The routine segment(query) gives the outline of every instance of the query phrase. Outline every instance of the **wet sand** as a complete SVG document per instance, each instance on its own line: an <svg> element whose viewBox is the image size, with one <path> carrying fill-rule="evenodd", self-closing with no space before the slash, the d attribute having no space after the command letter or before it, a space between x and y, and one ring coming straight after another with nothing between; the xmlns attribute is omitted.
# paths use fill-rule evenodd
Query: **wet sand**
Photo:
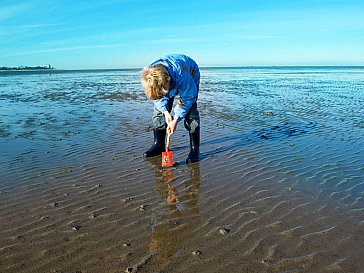
<svg viewBox="0 0 364 273"><path fill-rule="evenodd" d="M364 236L363 181L364 174L361 156L363 149L359 140L341 141L333 137L322 138L328 128L321 128L318 120L278 123L271 117L277 113L262 111L260 118L271 125L259 128L234 126L234 116L217 111L203 97L200 106L202 122L201 137L201 162L188 165L183 163L188 153L188 134L181 123L171 141L175 163L174 167L161 169L161 158L144 159L140 156L151 144L150 116L151 112L150 103L142 100L133 102L115 98L99 107L85 103L80 111L65 108L64 115L57 116L46 110L33 115L17 116L19 126L3 126L1 140L0 229L0 272L83 272L336 272L364 272L363 243ZM131 115L134 111L146 115ZM352 175L346 180L347 172Z"/></svg>

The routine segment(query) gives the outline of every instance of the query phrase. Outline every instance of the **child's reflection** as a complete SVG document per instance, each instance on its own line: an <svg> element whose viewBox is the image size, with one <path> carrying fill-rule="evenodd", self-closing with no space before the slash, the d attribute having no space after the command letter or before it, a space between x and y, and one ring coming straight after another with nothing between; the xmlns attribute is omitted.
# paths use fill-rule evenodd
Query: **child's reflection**
<svg viewBox="0 0 364 273"><path fill-rule="evenodd" d="M185 243L189 237L193 237L191 233L196 227L200 225L200 216L198 204L198 194L200 187L200 169L199 162L186 166L188 173L182 171L185 169L170 169L162 170L156 166L156 175L157 191L161 198L160 206L154 215L153 228L150 245L150 251L156 253L156 257L160 262L165 262L172 258L175 253L177 253L182 242ZM186 180L183 184L179 184L177 181ZM174 185L178 185L178 190Z"/></svg>

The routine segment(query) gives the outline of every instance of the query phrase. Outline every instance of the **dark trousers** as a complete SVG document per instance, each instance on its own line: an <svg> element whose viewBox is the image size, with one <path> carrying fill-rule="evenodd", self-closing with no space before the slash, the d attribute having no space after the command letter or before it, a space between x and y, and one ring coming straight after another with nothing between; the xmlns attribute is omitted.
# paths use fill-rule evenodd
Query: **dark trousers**
<svg viewBox="0 0 364 273"><path fill-rule="evenodd" d="M200 125L200 119L199 112L197 109L197 102L195 102L187 113L184 120L184 125L187 131L193 134ZM154 106L153 117L153 124L154 128L158 130L162 130L166 129L167 125L165 119L164 114L161 112ZM170 113L171 112L173 105L174 98L172 98L168 101L168 105L167 109Z"/></svg>

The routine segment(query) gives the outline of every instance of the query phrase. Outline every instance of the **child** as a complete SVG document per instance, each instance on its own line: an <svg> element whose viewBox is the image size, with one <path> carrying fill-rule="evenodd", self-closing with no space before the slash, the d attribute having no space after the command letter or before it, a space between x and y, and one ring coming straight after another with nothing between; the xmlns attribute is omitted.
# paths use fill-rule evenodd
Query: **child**
<svg viewBox="0 0 364 273"><path fill-rule="evenodd" d="M200 120L199 113L197 109L197 102L199 88L200 74L198 66L190 57L179 54L168 55L164 58L159 59L143 69L141 73L141 80L146 96L154 101L154 105L153 122L154 142L150 149L143 154L144 157L152 157L160 154L165 151L165 144L166 130L172 135L175 131L178 123L184 118L184 127L188 130L190 139L190 152L186 160L187 164L199 161L200 131ZM170 116L174 99L179 94L179 101L174 108L174 116Z"/></svg>

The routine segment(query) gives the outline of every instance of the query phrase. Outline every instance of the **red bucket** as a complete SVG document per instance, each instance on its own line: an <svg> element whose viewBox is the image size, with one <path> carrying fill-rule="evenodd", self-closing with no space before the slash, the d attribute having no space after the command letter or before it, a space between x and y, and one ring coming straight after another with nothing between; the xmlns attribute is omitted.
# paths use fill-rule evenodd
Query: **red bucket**
<svg viewBox="0 0 364 273"><path fill-rule="evenodd" d="M162 152L162 167L169 167L173 166L173 154L170 150L169 152L169 147L166 147L166 151L164 152Z"/></svg>

